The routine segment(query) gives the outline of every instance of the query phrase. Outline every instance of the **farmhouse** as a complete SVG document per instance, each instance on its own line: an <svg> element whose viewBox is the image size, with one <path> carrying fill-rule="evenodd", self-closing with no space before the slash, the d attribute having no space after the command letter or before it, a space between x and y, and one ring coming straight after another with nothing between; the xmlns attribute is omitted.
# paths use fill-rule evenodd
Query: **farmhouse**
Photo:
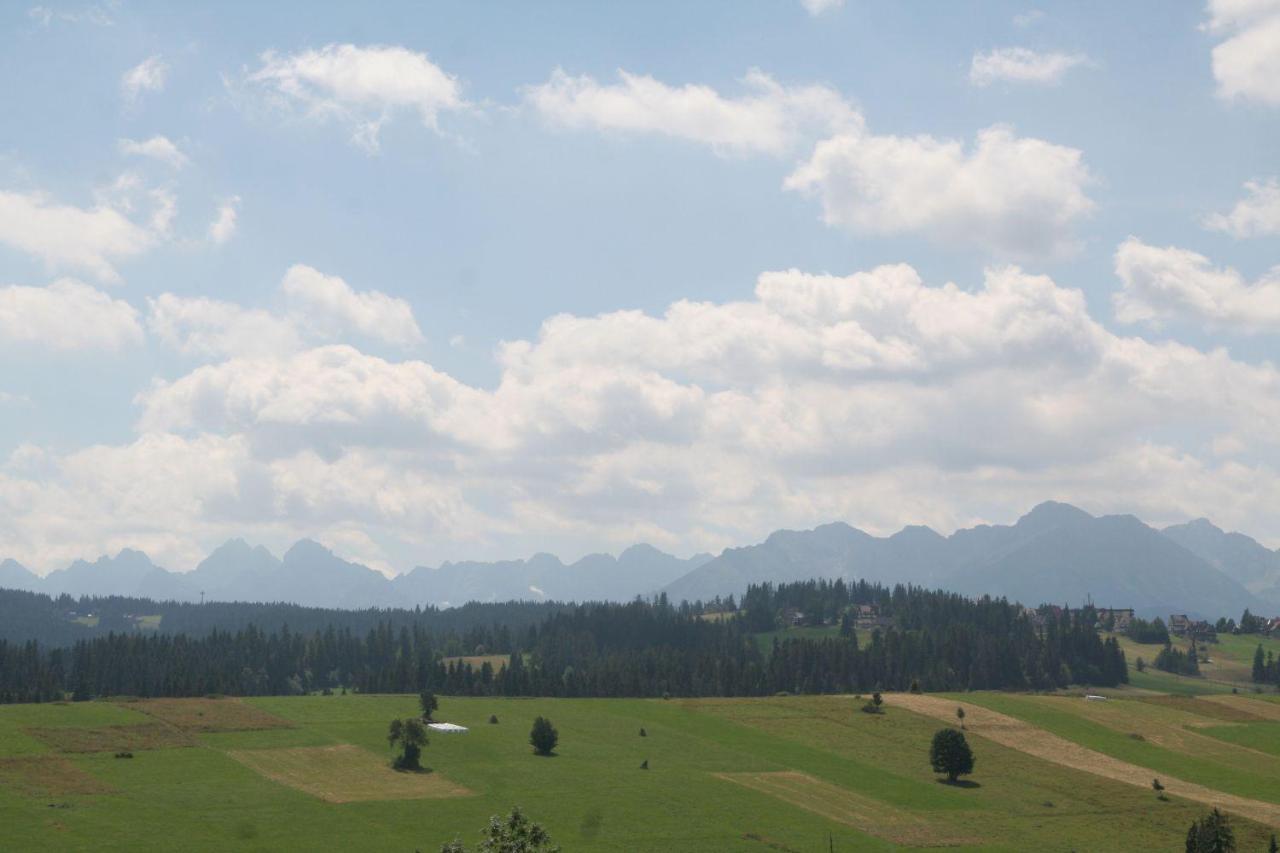
<svg viewBox="0 0 1280 853"><path fill-rule="evenodd" d="M1185 614L1170 614L1168 625L1170 633L1180 637L1185 637L1195 640L1217 642L1216 629L1208 622L1201 620L1193 620Z"/></svg>
<svg viewBox="0 0 1280 853"><path fill-rule="evenodd" d="M1127 632L1134 618L1134 610L1130 608L1095 608L1098 624L1104 627L1110 626L1111 631Z"/></svg>

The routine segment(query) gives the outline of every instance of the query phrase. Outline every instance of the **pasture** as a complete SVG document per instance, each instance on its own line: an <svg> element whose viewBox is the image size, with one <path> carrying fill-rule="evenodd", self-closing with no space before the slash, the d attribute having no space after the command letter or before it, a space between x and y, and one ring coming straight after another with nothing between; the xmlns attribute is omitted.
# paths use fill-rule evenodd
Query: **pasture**
<svg viewBox="0 0 1280 853"><path fill-rule="evenodd" d="M9 847L24 850L172 849L177 838L184 850L433 850L456 836L472 843L489 816L519 805L569 851L867 851L933 848L998 851L1180 849L1187 825L1216 801L1231 811L1242 849L1264 849L1271 830L1280 831L1280 781L1273 768L1280 751L1280 705L1261 696L1160 697L1127 689L1108 702L1087 702L1078 696L970 693L947 696L886 695L884 715L864 714L854 696L682 700L528 699L442 698L437 718L471 727L465 735L432 735L422 759L431 772L405 775L389 769L386 722L415 713L417 697L365 695L0 706L0 814ZM927 764L928 741L940 726L955 726L954 708L962 702L977 766L967 785L942 785ZM562 735L555 757L536 757L526 741L536 715L550 716ZM1148 786L1150 776L1167 777L1169 801L1158 801ZM114 756L125 741L133 746L130 760Z"/></svg>

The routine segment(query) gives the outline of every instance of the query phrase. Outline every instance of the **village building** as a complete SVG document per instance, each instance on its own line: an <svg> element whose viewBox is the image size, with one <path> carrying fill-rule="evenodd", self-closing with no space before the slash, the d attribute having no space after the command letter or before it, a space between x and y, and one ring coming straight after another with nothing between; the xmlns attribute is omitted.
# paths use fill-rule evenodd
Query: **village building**
<svg viewBox="0 0 1280 853"><path fill-rule="evenodd" d="M1098 624L1103 627L1110 625L1111 630L1119 632L1127 632L1135 616L1134 610L1130 608L1095 608Z"/></svg>

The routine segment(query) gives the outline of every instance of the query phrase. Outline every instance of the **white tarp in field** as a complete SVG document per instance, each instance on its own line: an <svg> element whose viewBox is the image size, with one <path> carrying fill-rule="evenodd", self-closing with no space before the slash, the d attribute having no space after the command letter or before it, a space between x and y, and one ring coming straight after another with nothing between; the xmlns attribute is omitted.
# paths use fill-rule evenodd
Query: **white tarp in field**
<svg viewBox="0 0 1280 853"><path fill-rule="evenodd" d="M429 723L428 728L439 732L448 733L465 733L469 728L450 723Z"/></svg>

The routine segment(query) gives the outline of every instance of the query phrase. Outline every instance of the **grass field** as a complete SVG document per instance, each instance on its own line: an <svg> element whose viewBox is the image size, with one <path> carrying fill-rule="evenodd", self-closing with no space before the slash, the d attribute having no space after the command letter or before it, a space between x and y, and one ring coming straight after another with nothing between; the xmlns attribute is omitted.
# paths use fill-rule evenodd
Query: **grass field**
<svg viewBox="0 0 1280 853"><path fill-rule="evenodd" d="M472 842L488 817L519 804L568 851L867 851L946 847L962 850L1179 850L1188 824L1218 798L1233 812L1242 850L1265 849L1270 823L1280 824L1280 704L1254 695L1159 699L1132 689L1105 703L1075 697L974 693L952 697L887 695L885 715L862 714L854 696L684 700L578 700L443 698L437 717L471 727L465 735L433 735L423 757L429 773L401 775L388 768L386 721L414 713L417 697L364 695L0 706L0 817L6 850L301 850L336 849L432 851L456 836ZM970 787L941 785L926 763L929 740L962 700L974 711L967 720L978 763ZM532 718L550 716L562 734L556 757L537 757L526 743ZM154 732L159 727L170 734L134 747L132 760L80 747L116 743L121 730ZM1142 783L1147 775L1169 777L1170 801L1160 803Z"/></svg>
<svg viewBox="0 0 1280 853"><path fill-rule="evenodd" d="M1251 680L1253 656L1258 645L1262 645L1265 654L1269 651L1280 656L1280 639L1248 635L1221 634L1216 642L1203 647L1211 661L1201 664L1201 677L1180 676L1156 670L1152 664L1162 647L1158 644L1139 644L1122 635L1116 635L1126 656L1132 686L1164 692L1192 695L1230 692L1233 688L1242 692L1252 691L1254 686ZM1172 642L1175 647L1185 650L1189 647L1189 641L1175 637ZM1140 657L1146 662L1145 672L1138 672L1135 665Z"/></svg>

